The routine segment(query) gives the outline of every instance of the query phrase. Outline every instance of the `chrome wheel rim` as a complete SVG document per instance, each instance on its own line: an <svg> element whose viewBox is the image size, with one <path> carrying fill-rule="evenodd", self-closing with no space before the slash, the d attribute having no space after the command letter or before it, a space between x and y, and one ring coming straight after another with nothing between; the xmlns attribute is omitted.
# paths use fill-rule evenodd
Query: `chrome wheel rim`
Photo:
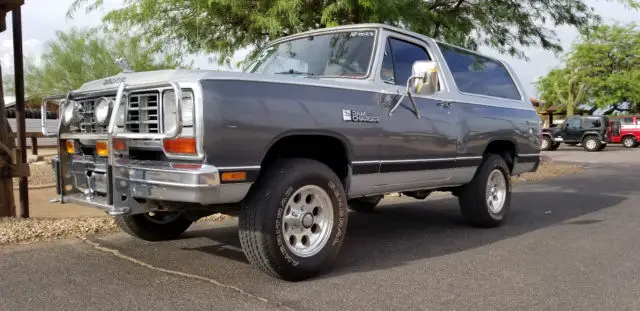
<svg viewBox="0 0 640 311"><path fill-rule="evenodd" d="M486 199L489 210L493 213L499 213L503 209L506 198L507 192L507 184L506 179L502 171L497 168L490 173L487 184L486 193Z"/></svg>
<svg viewBox="0 0 640 311"><path fill-rule="evenodd" d="M548 142L546 139L543 139L542 142L542 149L546 149L547 148L549 143Z"/></svg>
<svg viewBox="0 0 640 311"><path fill-rule="evenodd" d="M596 142L593 140L588 140L586 143L586 147L589 149L595 149L596 147Z"/></svg>
<svg viewBox="0 0 640 311"><path fill-rule="evenodd" d="M292 253L300 257L309 257L314 255L321 251L328 241L332 231L334 214L332 202L327 192L320 187L313 185L308 185L298 189L289 199L283 212L283 219L281 229L283 234L284 242Z"/></svg>
<svg viewBox="0 0 640 311"><path fill-rule="evenodd" d="M630 147L634 144L633 143L632 139L628 138L625 138L624 142L625 146Z"/></svg>

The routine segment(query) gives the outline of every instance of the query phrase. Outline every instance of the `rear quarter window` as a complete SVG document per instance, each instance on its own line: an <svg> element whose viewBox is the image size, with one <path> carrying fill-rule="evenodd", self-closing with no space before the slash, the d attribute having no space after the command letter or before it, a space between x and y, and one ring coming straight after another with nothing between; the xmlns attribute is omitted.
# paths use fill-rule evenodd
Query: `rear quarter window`
<svg viewBox="0 0 640 311"><path fill-rule="evenodd" d="M452 75L458 89L462 92L514 100L521 100L522 97L516 85L505 66L501 63L492 59L446 44L438 43L439 47Z"/></svg>

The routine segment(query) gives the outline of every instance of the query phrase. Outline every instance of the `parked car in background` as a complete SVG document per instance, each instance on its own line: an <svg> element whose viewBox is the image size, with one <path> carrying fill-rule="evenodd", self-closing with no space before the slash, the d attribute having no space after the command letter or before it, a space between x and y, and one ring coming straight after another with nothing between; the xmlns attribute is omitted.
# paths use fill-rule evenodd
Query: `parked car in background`
<svg viewBox="0 0 640 311"><path fill-rule="evenodd" d="M585 150L591 152L600 151L606 148L607 144L611 142L611 132L616 126L611 126L612 122L617 124L618 120L610 120L605 116L574 116L569 118L563 123L554 127L543 129L541 143L541 150L550 151L558 149L561 144L574 145L581 144Z"/></svg>
<svg viewBox="0 0 640 311"><path fill-rule="evenodd" d="M611 124L612 131L611 142L614 143L621 143L624 147L629 148L636 148L640 143L640 116L623 116L621 117L611 117ZM619 126L619 131L615 131L615 126Z"/></svg>

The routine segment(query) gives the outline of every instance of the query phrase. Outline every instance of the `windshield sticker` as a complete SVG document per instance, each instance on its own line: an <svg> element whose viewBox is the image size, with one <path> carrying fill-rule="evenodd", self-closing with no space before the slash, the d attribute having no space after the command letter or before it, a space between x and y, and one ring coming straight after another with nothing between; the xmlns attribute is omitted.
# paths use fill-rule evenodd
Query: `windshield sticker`
<svg viewBox="0 0 640 311"><path fill-rule="evenodd" d="M375 35L374 31L363 31L361 32L352 32L350 33L350 37L371 37Z"/></svg>

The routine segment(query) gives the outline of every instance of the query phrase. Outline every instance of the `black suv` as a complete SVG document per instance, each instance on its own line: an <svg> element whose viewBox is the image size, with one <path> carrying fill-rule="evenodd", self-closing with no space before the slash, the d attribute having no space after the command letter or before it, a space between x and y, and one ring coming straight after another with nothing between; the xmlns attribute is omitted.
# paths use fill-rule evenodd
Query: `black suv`
<svg viewBox="0 0 640 311"><path fill-rule="evenodd" d="M607 143L611 142L611 128L620 130L620 126L616 126L614 123L619 121L612 121L605 116L574 116L569 118L563 123L557 126L542 130L541 150L555 150L563 143L574 146L581 144L586 151L600 151L606 148Z"/></svg>

